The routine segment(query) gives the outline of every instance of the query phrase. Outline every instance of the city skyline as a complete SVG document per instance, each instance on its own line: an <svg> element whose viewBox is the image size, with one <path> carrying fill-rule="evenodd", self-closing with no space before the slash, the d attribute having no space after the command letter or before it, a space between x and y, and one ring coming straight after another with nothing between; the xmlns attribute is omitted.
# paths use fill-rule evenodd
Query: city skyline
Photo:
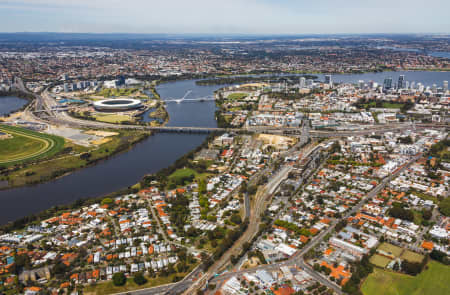
<svg viewBox="0 0 450 295"><path fill-rule="evenodd" d="M225 2L200 0L189 1L169 0L164 2L135 0L126 2L113 0L75 1L38 0L24 0L18 1L0 0L0 32L48 32L129 33L210 34L315 34L400 33L449 33L450 23L445 13L450 9L450 3L437 0L428 1L425 7L418 1L398 1L394 3L384 0L373 3L363 3L353 0L342 3L326 0L313 2L284 0L280 1L265 0L259 1L252 0L248 1L233 0Z"/></svg>

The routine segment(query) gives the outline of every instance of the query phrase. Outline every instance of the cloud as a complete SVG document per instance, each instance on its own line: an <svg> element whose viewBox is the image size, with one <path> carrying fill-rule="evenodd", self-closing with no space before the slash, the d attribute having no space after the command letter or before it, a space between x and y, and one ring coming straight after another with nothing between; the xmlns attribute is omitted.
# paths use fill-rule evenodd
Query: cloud
<svg viewBox="0 0 450 295"><path fill-rule="evenodd" d="M0 30L11 31L67 31L159 33L273 33L277 34L292 33L327 33L404 32L441 32L448 33L450 29L450 21L446 14L450 7L450 1L428 0L425 7L420 0L381 0L375 1L347 0L343 1L327 0L306 1L302 0L142 0L19 0L0 0ZM22 18L22 23L15 21L13 17Z"/></svg>

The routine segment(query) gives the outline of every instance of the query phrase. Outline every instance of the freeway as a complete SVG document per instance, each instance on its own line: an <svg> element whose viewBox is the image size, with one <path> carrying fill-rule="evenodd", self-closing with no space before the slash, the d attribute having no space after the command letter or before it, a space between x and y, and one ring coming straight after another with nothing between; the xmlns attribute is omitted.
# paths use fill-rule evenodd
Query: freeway
<svg viewBox="0 0 450 295"><path fill-rule="evenodd" d="M402 123L392 124L388 126L383 125L369 126L366 128L349 131L326 131L310 130L304 126L301 131L299 127L282 127L260 126L254 126L239 128L226 128L196 127L184 126L180 127L176 126L161 126L155 127L143 125L128 125L114 124L87 120L83 120L71 117L66 111L54 111L57 104L48 91L48 89L44 90L41 95L27 91L21 79L18 79L17 87L22 91L31 94L35 97L34 110L27 109L25 114L41 122L67 126L71 127L88 128L119 129L127 129L152 131L161 132L178 132L197 133L224 132L241 131L253 133L263 133L296 134L300 132L302 136L302 142L307 136L320 138L325 137L337 137L361 135L365 135L373 133L383 133L389 131L396 131L414 128L420 128L439 127L450 128L449 126L440 124L419 124L413 125L409 123Z"/></svg>
<svg viewBox="0 0 450 295"><path fill-rule="evenodd" d="M230 257L234 253L241 250L243 243L251 240L258 230L259 220L264 209L265 200L273 194L279 185L287 176L292 167L286 165L274 176L264 189L258 191L252 206L248 206L250 200L246 194L245 198L246 216L251 216L248 229L243 235L210 269L206 274L201 275L201 267L197 268L181 281L176 283L131 292L127 294L176 294L187 289L186 294L192 294L194 290L203 287L206 282L222 282L232 276L260 269L272 270L284 265L298 265L318 281L342 295L339 287L314 271L311 267L304 262L303 257L307 252L318 244L330 233L334 230L338 220L334 220L328 229L322 232L313 239L301 250L296 253L288 260L281 263L260 266L255 268L226 273L214 278L212 277L227 265ZM42 122L77 127L114 129L132 129L165 132L190 132L239 131L262 133L269 133L300 132L299 128L285 127L281 128L267 127L250 127L233 129L221 128L186 127L153 127L141 125L119 125L86 120L82 120L71 117L67 112L53 112L52 107L56 104L47 91L43 91L43 95L35 94L34 112L27 107L26 114ZM304 127L301 131L301 140L302 144L310 137L342 137L403 130L407 129L439 127L450 128L446 125L434 124L415 124L405 123L385 126L376 125L369 128L350 131L324 131L310 130ZM349 216L361 208L366 200L372 197L384 188L392 177L385 179L354 207L344 218ZM20 81L19 88L23 91L28 92ZM396 175L405 169L406 165L395 174ZM199 280L195 279L200 276Z"/></svg>

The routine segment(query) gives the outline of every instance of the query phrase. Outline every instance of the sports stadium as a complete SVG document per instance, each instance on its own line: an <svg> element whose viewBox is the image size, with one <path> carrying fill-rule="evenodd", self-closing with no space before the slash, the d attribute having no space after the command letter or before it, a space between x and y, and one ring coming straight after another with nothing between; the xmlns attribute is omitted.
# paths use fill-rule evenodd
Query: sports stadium
<svg viewBox="0 0 450 295"><path fill-rule="evenodd" d="M141 107L142 106L142 102L140 100L136 99L130 99L126 98L128 99L108 99L97 101L93 103L94 108L98 111L108 111L112 112L119 111L124 111L136 109Z"/></svg>

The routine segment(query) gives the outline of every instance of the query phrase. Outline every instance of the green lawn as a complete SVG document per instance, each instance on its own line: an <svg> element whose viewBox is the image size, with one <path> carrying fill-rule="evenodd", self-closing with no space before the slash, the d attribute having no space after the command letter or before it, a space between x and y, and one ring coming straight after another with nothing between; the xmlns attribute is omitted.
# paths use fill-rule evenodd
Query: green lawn
<svg viewBox="0 0 450 295"><path fill-rule="evenodd" d="M168 177L169 183L169 188L171 189L191 183L194 181L200 182L200 180L206 180L206 178L211 174L205 173L199 173L196 171L192 169L188 168L181 168L183 169L178 169Z"/></svg>
<svg viewBox="0 0 450 295"><path fill-rule="evenodd" d="M399 257L401 254L403 250L403 249L394 245L384 242L378 248L378 250L382 250L383 251L391 254L395 256L395 257Z"/></svg>
<svg viewBox="0 0 450 295"><path fill-rule="evenodd" d="M383 102L381 108L399 109L403 107L403 104L401 103L395 103ZM369 103L363 104L363 107L366 108L373 108L377 107L376 104L376 102L373 102Z"/></svg>
<svg viewBox="0 0 450 295"><path fill-rule="evenodd" d="M115 88L106 88L96 93L96 95L106 97L104 98L115 96L128 96L138 91L138 89L136 88L115 89L113 89Z"/></svg>
<svg viewBox="0 0 450 295"><path fill-rule="evenodd" d="M107 283L102 283L84 288L83 293L88 295L91 294L110 294L130 291L147 288L154 287L160 285L168 284L173 282L173 278L174 278L176 274L174 274L166 277L148 278L148 282L145 284L140 286L135 283L132 278L128 279L126 284L123 286L115 286L112 281L106 282ZM179 278L186 274L178 274Z"/></svg>
<svg viewBox="0 0 450 295"><path fill-rule="evenodd" d="M130 116L117 114L109 114L105 115L101 114L99 114L95 116L95 119L98 121L109 123L121 123L126 121L130 121L132 120Z"/></svg>
<svg viewBox="0 0 450 295"><path fill-rule="evenodd" d="M423 255L407 250L405 250L401 256L401 258L409 261L410 262L419 262L419 263L423 261L424 257Z"/></svg>
<svg viewBox="0 0 450 295"><path fill-rule="evenodd" d="M392 259L388 258L384 256L378 255L380 254L375 254L370 258L370 262L375 265L381 268L385 268L389 263Z"/></svg>
<svg viewBox="0 0 450 295"><path fill-rule="evenodd" d="M22 128L5 125L0 125L0 131L12 135L11 138L0 140L0 166L9 166L28 161L48 157L53 155L62 149L64 145L64 138L37 132Z"/></svg>
<svg viewBox="0 0 450 295"><path fill-rule="evenodd" d="M421 225L423 220L423 217L421 212L414 210L412 210L414 217L414 218L413 222L417 225Z"/></svg>
<svg viewBox="0 0 450 295"><path fill-rule="evenodd" d="M446 266L432 260L427 266L429 268L415 277L375 268L373 273L369 275L362 285L361 290L364 295L429 295L443 295L450 294L450 266Z"/></svg>
<svg viewBox="0 0 450 295"><path fill-rule="evenodd" d="M439 202L439 200L435 197L424 193L413 189L411 189L411 193L422 199L427 200L429 200L433 201L434 204L438 204Z"/></svg>
<svg viewBox="0 0 450 295"><path fill-rule="evenodd" d="M198 173L194 170L189 168L181 168L183 169L178 169L169 176L169 179L174 179L187 177L192 176L194 176Z"/></svg>
<svg viewBox="0 0 450 295"><path fill-rule="evenodd" d="M236 93L232 93L229 95L228 95L227 99L233 100L237 100L242 99L247 97L249 95L246 93L242 93L238 92Z"/></svg>
<svg viewBox="0 0 450 295"><path fill-rule="evenodd" d="M384 102L383 104L383 108L402 108L403 104L397 103L390 103Z"/></svg>

